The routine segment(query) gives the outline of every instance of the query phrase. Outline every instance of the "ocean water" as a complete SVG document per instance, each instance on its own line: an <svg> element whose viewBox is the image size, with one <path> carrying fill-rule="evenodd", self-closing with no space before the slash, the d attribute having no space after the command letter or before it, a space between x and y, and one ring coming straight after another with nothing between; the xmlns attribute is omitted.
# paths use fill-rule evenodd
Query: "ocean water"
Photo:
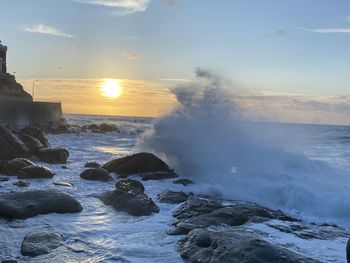
<svg viewBox="0 0 350 263"><path fill-rule="evenodd" d="M222 131L219 122L209 130L197 130L185 124L181 128L173 126L173 122L149 118L76 115L66 115L67 120L74 127L96 123L114 123L120 128L118 132L100 134L85 132L56 135L48 135L53 146L67 147L71 154L65 169L60 165L46 165L57 174L51 179L40 179L30 180L31 184L27 189L59 189L67 192L78 199L84 207L84 212L77 214L56 214L42 215L22 221L0 221L0 259L16 259L24 262L29 259L20 255L20 248L24 236L33 230L46 229L57 231L63 235L68 248L81 251L79 261L73 258L65 259L66 262L182 262L177 249L177 242L181 237L167 236L167 231L171 228L172 212L177 206L159 203L160 213L144 217L133 217L103 204L95 195L114 189L114 182L106 183L82 180L79 176L84 169L84 164L88 161L106 162L113 158L123 156L141 150L151 150L158 153L164 158L184 177L190 177L198 183L188 187L173 184L172 180L144 182L147 194L155 200L158 193L166 189L189 191L204 193L218 192L228 199L245 199L246 195L238 192L233 196L229 195L230 189L225 189L220 181L224 183L231 180L242 185L242 181L236 180L235 175L240 176L241 170L252 174L256 169L247 169L242 158L232 167L226 165L229 159L235 160L235 154L240 153L249 159L249 167L258 167L259 175L255 175L251 178L263 177L258 181L243 182L253 184L266 190L265 180L274 183L267 171L277 172L276 177L291 176L294 172L303 173L296 176L297 184L290 178L282 184L274 186L271 191L286 191L284 183L289 183L294 188L299 187L303 189L310 186L309 182L315 180L315 188L324 187L317 179L316 171L327 171L320 176L326 176L328 189L315 189L317 196L324 190L327 199L333 192L333 196L350 197L347 186L340 193L339 186L348 182L329 183L347 176L350 171L350 126L340 126L287 124L263 124L264 129L259 123L260 133L270 134L263 137L264 145L270 145L272 140L279 143L283 141L283 152L268 147L264 154L281 154L264 159L262 164L255 159L261 155L253 156L251 151L246 152L241 148L237 151L231 147L253 147L258 153L262 152L262 144L252 144L252 137L247 137L250 143L242 142L243 138L239 135L240 142L231 143L232 135L228 125ZM343 237L327 240L305 240L275 230L264 225L257 224L250 227L266 233L267 240L303 254L328 262L345 262L345 244L347 239ZM331 207L336 201L317 203L323 198L310 200L312 206L319 205L331 212L324 213L324 210L312 209L310 205L296 206L293 199L288 202L270 202L269 198L262 198L262 204L275 208L280 208L287 212L307 220L340 224L344 229L350 229L346 222L350 219L347 212L341 211L348 204L344 201L338 208ZM10 177L10 181L1 183L0 193L20 190L13 184L18 180ZM169 154L170 150L179 151L189 159L183 167L176 155ZM281 163L286 158L293 158L292 162L285 166L272 166L270 162ZM53 185L53 182L68 182L74 184L72 188ZM203 169L193 165L199 165L213 173L211 178L206 173L193 175L197 171L203 172ZM32 262L51 262L44 256L36 259ZM192 136L192 132L183 133L184 129L197 133L197 140ZM231 177L221 181L220 172ZM211 169L208 165L221 165L221 169ZM246 124L248 128L244 134L257 127ZM190 158L189 154L198 154L195 158ZM303 196L310 191L299 191ZM152 143L156 139L163 145ZM203 163L197 162L197 158L202 158ZM311 178L304 178L309 171ZM198 150L206 152L199 156ZM178 141L179 137L188 140ZM192 118L191 123L198 125ZM252 195L250 200L257 201ZM214 181L214 187L208 187ZM280 168L286 169L282 174ZM249 189L248 194L253 195ZM308 199L301 202L307 203Z"/></svg>

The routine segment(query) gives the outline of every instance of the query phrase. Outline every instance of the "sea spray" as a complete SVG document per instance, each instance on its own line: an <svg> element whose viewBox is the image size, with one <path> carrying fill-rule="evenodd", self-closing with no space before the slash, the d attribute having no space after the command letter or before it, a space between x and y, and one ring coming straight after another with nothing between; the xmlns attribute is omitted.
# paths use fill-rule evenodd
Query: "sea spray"
<svg viewBox="0 0 350 263"><path fill-rule="evenodd" d="M178 104L171 113L161 117L155 121L153 128L144 134L137 146L138 150L152 151L165 159L181 176L190 177L196 181L198 189L205 190L209 193L218 192L226 198L253 201L272 208L276 208L312 216L328 218L350 219L350 180L345 171L331 167L323 162L309 159L302 154L289 151L287 138L292 138L288 130L275 129L276 125L249 121L250 113L242 107L227 82L207 71L196 69L197 81L172 89L177 98Z"/></svg>

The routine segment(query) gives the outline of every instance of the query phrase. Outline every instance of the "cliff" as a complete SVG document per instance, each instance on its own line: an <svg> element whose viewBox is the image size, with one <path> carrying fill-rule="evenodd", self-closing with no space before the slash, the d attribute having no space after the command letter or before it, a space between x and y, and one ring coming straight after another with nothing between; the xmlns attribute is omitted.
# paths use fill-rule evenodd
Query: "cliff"
<svg viewBox="0 0 350 263"><path fill-rule="evenodd" d="M23 88L23 86L16 81L15 76L5 73L7 74L1 74L0 72L0 100L6 98L6 100L11 99L18 99L22 100L31 101L33 100L31 95L26 92Z"/></svg>

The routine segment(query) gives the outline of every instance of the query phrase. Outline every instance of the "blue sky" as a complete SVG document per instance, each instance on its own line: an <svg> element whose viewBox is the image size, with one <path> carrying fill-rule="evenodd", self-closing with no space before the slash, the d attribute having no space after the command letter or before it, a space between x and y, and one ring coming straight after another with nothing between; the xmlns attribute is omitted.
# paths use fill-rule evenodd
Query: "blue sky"
<svg viewBox="0 0 350 263"><path fill-rule="evenodd" d="M176 79L192 78L193 69L199 66L212 69L249 89L325 95L347 94L350 81L350 51L350 20L346 18L350 15L350 2L345 0L202 0L21 0L1 0L2 15L0 28L1 38L9 47L9 68L11 72L16 71L19 78L111 78L155 80L167 78ZM39 33L47 30L49 34Z"/></svg>

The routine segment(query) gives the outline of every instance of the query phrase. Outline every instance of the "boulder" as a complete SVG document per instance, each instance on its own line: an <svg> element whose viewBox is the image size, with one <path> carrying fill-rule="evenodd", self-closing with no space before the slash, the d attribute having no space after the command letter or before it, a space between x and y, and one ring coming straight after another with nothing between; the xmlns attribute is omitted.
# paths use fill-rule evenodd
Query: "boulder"
<svg viewBox="0 0 350 263"><path fill-rule="evenodd" d="M34 163L27 159L23 158L18 158L5 162L4 162L0 170L1 173L8 175L18 175L21 169L31 165L34 165Z"/></svg>
<svg viewBox="0 0 350 263"><path fill-rule="evenodd" d="M161 180L175 178L177 177L177 174L175 172L171 171L166 171L164 172L156 172L144 174L141 175L141 177L143 181L156 180Z"/></svg>
<svg viewBox="0 0 350 263"><path fill-rule="evenodd" d="M44 149L40 149L37 153L37 157L38 157L40 161L45 162L51 164L66 164L67 160L69 156L69 152L67 149L63 148L42 148Z"/></svg>
<svg viewBox="0 0 350 263"><path fill-rule="evenodd" d="M30 155L32 155L38 152L41 149L46 147L40 142L40 141L35 138L30 136L31 135L23 134L19 133L18 135L19 137L22 141L27 147L29 149Z"/></svg>
<svg viewBox="0 0 350 263"><path fill-rule="evenodd" d="M8 129L2 126L0 126L0 160L8 160L20 157L27 157L31 154L29 149L25 144L19 137L19 136L14 133Z"/></svg>
<svg viewBox="0 0 350 263"><path fill-rule="evenodd" d="M175 184L183 184L181 185L186 186L194 183L192 180L183 178L184 179L179 179L172 182Z"/></svg>
<svg viewBox="0 0 350 263"><path fill-rule="evenodd" d="M44 147L50 147L50 144L46 135L43 130L39 129L39 128L32 126L28 126L30 127L26 127L20 130L20 134L23 134L28 135L34 138L40 142Z"/></svg>
<svg viewBox="0 0 350 263"><path fill-rule="evenodd" d="M13 185L20 187L26 187L30 185L30 183L25 181L20 180L18 181Z"/></svg>
<svg viewBox="0 0 350 263"><path fill-rule="evenodd" d="M91 132L100 133L113 132L118 131L117 125L108 123L103 123L101 124L92 124L87 126L87 129L91 131Z"/></svg>
<svg viewBox="0 0 350 263"><path fill-rule="evenodd" d="M95 162L87 162L84 166L84 167L89 168L100 168L101 166L99 163Z"/></svg>
<svg viewBox="0 0 350 263"><path fill-rule="evenodd" d="M171 171L167 164L163 161L151 153L142 152L140 153L112 160L103 165L103 168L109 171L109 172L113 172L122 175L139 174L146 173L163 172L167 172Z"/></svg>
<svg viewBox="0 0 350 263"><path fill-rule="evenodd" d="M104 181L104 182L107 181L113 180L113 178L106 169L100 168L91 168L87 169L80 174L80 177L87 180Z"/></svg>
<svg viewBox="0 0 350 263"><path fill-rule="evenodd" d="M31 165L24 167L19 173L18 178L21 179L25 179L44 178L51 178L55 175L54 174L49 168L39 165Z"/></svg>
<svg viewBox="0 0 350 263"><path fill-rule="evenodd" d="M148 215L159 212L158 206L154 203L152 199L147 196L144 192L144 186L140 182L136 180L126 179L122 179L116 183L116 189L113 191L105 194L100 197L105 204L113 206L116 210L120 211L124 211L134 216L139 216Z"/></svg>
<svg viewBox="0 0 350 263"><path fill-rule="evenodd" d="M83 209L78 201L68 194L57 190L30 190L18 192L5 194L0 194L0 217L10 218L15 219L24 219L35 216L40 214L55 213L77 213L82 211Z"/></svg>
<svg viewBox="0 0 350 263"><path fill-rule="evenodd" d="M44 231L36 231L38 232L33 232L26 235L22 243L21 248L21 252L23 256L27 256L34 257L46 254L48 254L54 250L55 249L61 246L62 238L63 237L59 234L54 232Z"/></svg>
<svg viewBox="0 0 350 263"><path fill-rule="evenodd" d="M309 258L275 245L269 243L261 239L256 235L244 229L238 229L227 230L224 232L215 232L202 229L196 229L191 231L187 236L187 237L180 241L179 246L180 253L185 262L222 263L272 263L321 263L320 261Z"/></svg>
<svg viewBox="0 0 350 263"><path fill-rule="evenodd" d="M179 192L168 190L166 190L157 195L158 199L161 203L165 203L176 204L184 202L192 195L191 193Z"/></svg>

